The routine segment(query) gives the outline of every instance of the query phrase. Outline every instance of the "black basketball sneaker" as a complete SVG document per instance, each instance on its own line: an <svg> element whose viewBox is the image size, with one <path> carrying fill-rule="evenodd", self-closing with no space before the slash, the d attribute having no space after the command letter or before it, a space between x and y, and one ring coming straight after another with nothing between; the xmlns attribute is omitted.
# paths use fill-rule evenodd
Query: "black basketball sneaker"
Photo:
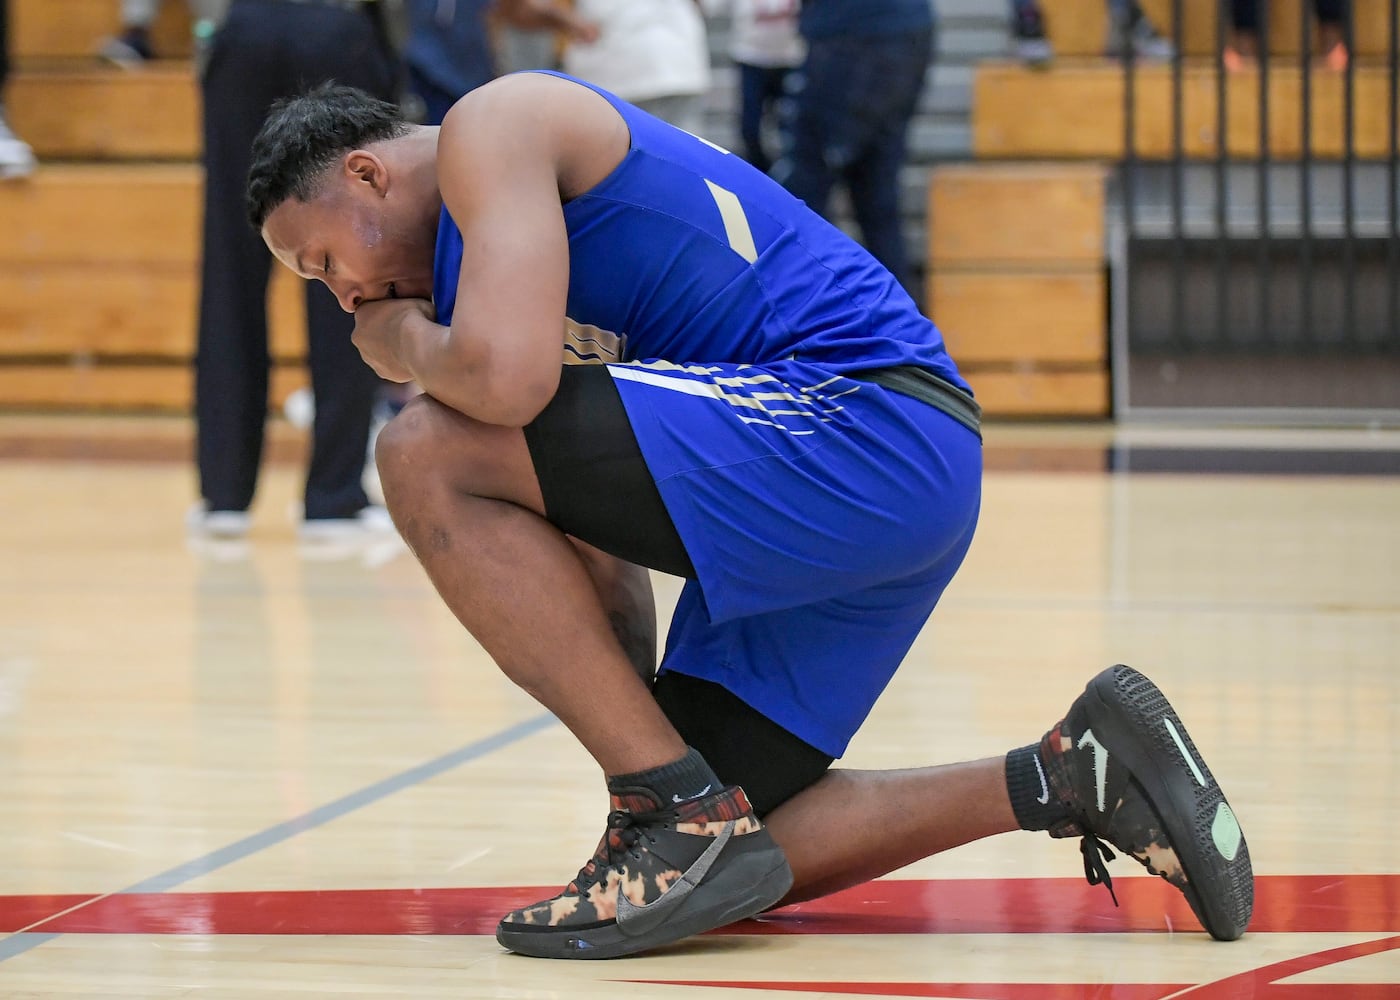
<svg viewBox="0 0 1400 1000"><path fill-rule="evenodd" d="M1172 706L1153 682L1129 666L1117 665L1097 675L1071 706L1065 718L1045 735L1039 747L1051 795L1071 814L1049 830L1053 837L1080 837L1088 882L1113 888L1104 861L1114 858L1105 841L1132 857L1182 891L1204 928L1217 940L1233 940L1245 933L1253 908L1253 878L1248 848L1236 817Z"/></svg>

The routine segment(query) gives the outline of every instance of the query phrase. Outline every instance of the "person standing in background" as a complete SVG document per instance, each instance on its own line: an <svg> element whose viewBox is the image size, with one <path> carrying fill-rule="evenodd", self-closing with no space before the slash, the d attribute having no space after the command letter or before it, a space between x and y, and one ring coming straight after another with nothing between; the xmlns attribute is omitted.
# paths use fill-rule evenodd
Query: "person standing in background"
<svg viewBox="0 0 1400 1000"><path fill-rule="evenodd" d="M699 136L703 132L705 96L710 83L710 62L705 22L695 0L575 0L574 11L578 17L597 26L597 36L593 42L576 41L565 48L561 66L566 73L607 89L627 101L681 129Z"/></svg>
<svg viewBox="0 0 1400 1000"><path fill-rule="evenodd" d="M1231 38L1222 55L1225 65L1230 72L1238 72L1256 64L1259 56L1259 32L1261 5L1257 0L1230 0ZM1349 53L1345 41L1345 24L1349 15L1349 0L1313 0L1313 9L1317 24L1317 41L1323 64L1329 70L1343 73L1349 61ZM1267 16L1267 9L1261 12Z"/></svg>
<svg viewBox="0 0 1400 1000"><path fill-rule="evenodd" d="M201 290L195 376L197 458L201 502L190 515L188 528L199 534L236 538L246 533L261 460L268 403L270 361L266 301L272 258L256 232L247 226L244 200L253 138L272 105L330 79L360 88L384 100L395 100L400 74L377 3L352 0L233 0L226 20L214 35L203 80L205 189ZM340 302L318 281L306 285L309 370L315 406L300 535L308 540L393 530L382 507L371 506L362 483L377 377L361 360L351 342L355 301ZM335 274L335 260L305 261L318 273ZM377 298L394 292L383 287L372 292Z"/></svg>
<svg viewBox="0 0 1400 1000"><path fill-rule="evenodd" d="M7 14L8 0L0 0L0 180L25 176L34 170L36 162L32 149L12 132L6 120L3 101L4 89L8 76L8 37Z"/></svg>
<svg viewBox="0 0 1400 1000"><path fill-rule="evenodd" d="M797 28L798 0L729 0L716 3L709 9L715 13L727 6L731 14L730 54L739 71L740 110L739 121L745 159L765 173L772 167L772 160L763 144L764 122L784 96L788 76L803 62L805 47Z"/></svg>
<svg viewBox="0 0 1400 1000"><path fill-rule="evenodd" d="M934 50L935 23L931 0L867 0L859 5L842 0L803 0L798 25L808 47L807 58L795 77L793 113L788 149L772 171L773 177L820 215L827 215L830 194L837 181L846 185L864 246L914 295L914 289L901 227L899 176L906 154L906 136Z"/></svg>
<svg viewBox="0 0 1400 1000"><path fill-rule="evenodd" d="M1109 19L1103 54L1111 58L1124 58L1130 50L1136 59L1159 62L1172 60L1175 50L1170 40L1162 36L1135 0L1106 0ZM1048 64L1055 54L1046 34L1046 19L1039 0L1011 0L1011 44L1013 54L1028 65L1039 67Z"/></svg>
<svg viewBox="0 0 1400 1000"><path fill-rule="evenodd" d="M407 0L408 33L404 53L410 90L424 103L423 124L440 125L447 111L463 95L497 76L497 67L493 43L491 17L496 14L505 24L524 30L557 31L570 39L587 42L597 38L597 29L565 5L547 0Z"/></svg>

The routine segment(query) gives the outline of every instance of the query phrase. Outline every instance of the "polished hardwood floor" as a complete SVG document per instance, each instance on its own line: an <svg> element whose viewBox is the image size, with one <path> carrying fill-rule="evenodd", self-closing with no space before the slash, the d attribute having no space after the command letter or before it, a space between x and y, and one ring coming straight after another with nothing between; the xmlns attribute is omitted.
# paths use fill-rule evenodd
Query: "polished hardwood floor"
<svg viewBox="0 0 1400 1000"><path fill-rule="evenodd" d="M1121 660L1152 674L1173 700L1242 819L1259 879L1255 925L1237 944L1211 943L1167 887L1121 859L1111 867L1122 908L1082 880L1075 842L1014 833L936 856L870 885L629 961L548 963L504 954L490 934L501 912L569 879L594 846L606 812L599 774L566 731L505 680L440 604L414 560L396 539L316 547L297 542L293 521L302 441L279 427L247 543L192 544L182 526L194 489L187 424L182 420L0 417L0 994L4 997L632 997L911 996L996 999L1400 998L1400 467L1400 435L1392 433L1119 430L1103 426L989 428L983 519L967 563L845 761L853 767L905 766L993 755L1040 737L1097 669ZM675 581L657 578L662 613L676 597Z"/></svg>

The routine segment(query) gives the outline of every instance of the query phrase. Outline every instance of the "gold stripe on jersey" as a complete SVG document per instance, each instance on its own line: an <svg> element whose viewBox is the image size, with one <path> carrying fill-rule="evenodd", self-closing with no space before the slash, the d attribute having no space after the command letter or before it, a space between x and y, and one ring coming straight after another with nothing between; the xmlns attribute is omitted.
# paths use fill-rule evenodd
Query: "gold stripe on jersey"
<svg viewBox="0 0 1400 1000"><path fill-rule="evenodd" d="M589 324L580 324L566 316L563 355L563 364L606 364L622 361L625 345L625 335L620 335Z"/></svg>
<svg viewBox="0 0 1400 1000"><path fill-rule="evenodd" d="M645 384L694 396L713 397L733 407L742 421L773 426L794 433L809 433L785 426L780 419L785 417L829 422L832 415L840 412L844 407L832 403L832 399L860 389L858 384L831 395L813 395L805 390L796 390L770 373L759 372L751 376L714 376L722 368L682 365L665 361L646 361L610 366L614 377ZM732 391L759 386L764 388L759 391ZM699 378L689 378L667 372L685 373ZM822 382L823 386L842 380L838 378Z"/></svg>
<svg viewBox="0 0 1400 1000"><path fill-rule="evenodd" d="M736 194L706 179L705 182L719 210L729 246L740 256L750 264L756 263L758 255L752 231L742 205Z"/></svg>

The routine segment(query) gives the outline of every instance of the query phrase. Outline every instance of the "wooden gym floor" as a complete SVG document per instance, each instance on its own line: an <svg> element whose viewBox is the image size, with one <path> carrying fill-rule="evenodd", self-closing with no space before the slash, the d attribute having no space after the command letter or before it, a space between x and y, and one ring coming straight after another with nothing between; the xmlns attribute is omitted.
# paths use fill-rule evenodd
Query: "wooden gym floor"
<svg viewBox="0 0 1400 1000"><path fill-rule="evenodd" d="M1019 833L964 847L853 891L633 960L554 964L503 954L490 933L503 910L567 881L593 848L606 812L599 774L562 728L500 676L439 603L414 561L395 541L340 548L298 546L286 511L296 498L299 440L279 430L248 543L214 548L187 543L181 519L194 494L187 423L179 420L71 420L0 416L0 997L207 998L351 996L428 998L902 996L1004 1000L1400 997L1400 653L1400 451L1395 433L1130 432L1098 427L991 427L981 530L963 571L845 761L855 767L905 766L996 754L1039 737L1097 669L1121 660L1152 674L1175 702L1244 824L1259 878L1254 928L1237 944L1211 943L1165 886L1122 859L1111 866L1122 908L1082 881L1075 842ZM663 612L677 589L658 579Z"/></svg>

